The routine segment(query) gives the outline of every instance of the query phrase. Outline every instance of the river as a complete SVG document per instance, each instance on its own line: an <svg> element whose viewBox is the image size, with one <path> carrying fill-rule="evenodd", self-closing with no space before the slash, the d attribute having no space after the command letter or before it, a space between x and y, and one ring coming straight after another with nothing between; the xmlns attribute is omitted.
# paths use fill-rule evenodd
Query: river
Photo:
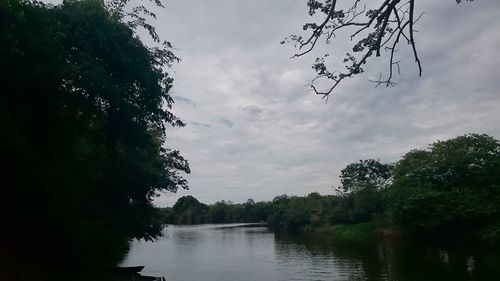
<svg viewBox="0 0 500 281"><path fill-rule="evenodd" d="M234 224L216 225L168 226L163 237L154 242L134 241L122 266L145 265L143 274L157 276L165 276L168 281L247 281L330 280L340 281L349 280L433 281L459 280L500 280L500 252L483 247L459 245L447 246L412 242L380 240L357 242L336 241L329 238L318 236L297 236L276 234L261 226L238 227Z"/></svg>

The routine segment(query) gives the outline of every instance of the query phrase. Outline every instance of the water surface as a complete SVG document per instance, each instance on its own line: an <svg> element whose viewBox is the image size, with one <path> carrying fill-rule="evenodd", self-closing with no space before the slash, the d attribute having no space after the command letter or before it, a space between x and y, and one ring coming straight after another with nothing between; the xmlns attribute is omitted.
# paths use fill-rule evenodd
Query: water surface
<svg viewBox="0 0 500 281"><path fill-rule="evenodd" d="M169 226L165 231L164 237L154 242L134 242L128 256L124 262L123 266L147 265L142 274L167 277L167 281L235 281L336 280L340 281L349 280L432 281L455 280L500 280L500 253L496 250L482 247L461 245L447 246L410 242L374 240L352 243L342 242L319 236L295 236L271 233L266 227L250 226L242 227L232 224L221 225Z"/></svg>

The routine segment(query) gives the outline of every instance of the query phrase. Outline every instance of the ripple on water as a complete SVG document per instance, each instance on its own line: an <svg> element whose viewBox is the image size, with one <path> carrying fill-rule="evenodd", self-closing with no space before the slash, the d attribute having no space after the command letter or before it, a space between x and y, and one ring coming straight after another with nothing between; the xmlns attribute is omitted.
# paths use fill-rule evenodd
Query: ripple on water
<svg viewBox="0 0 500 281"><path fill-rule="evenodd" d="M201 226L172 226L167 228L165 236L154 242L133 242L128 258L124 261L123 266L147 265L143 273L147 275L166 276L168 281L287 281L291 280L302 281L316 280L320 281L385 280L395 281L488 280L500 280L500 256L497 251L481 256L481 252L474 247L472 254L462 246L455 250L403 243L369 242L361 244L347 244L307 237L293 237L276 235L264 227L234 227L234 225L203 225Z"/></svg>

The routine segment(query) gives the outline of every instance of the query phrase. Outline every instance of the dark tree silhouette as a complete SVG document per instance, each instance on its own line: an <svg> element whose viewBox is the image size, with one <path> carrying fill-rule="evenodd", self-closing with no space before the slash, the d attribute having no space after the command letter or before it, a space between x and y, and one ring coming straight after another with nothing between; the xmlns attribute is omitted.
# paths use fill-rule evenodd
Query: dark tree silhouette
<svg viewBox="0 0 500 281"><path fill-rule="evenodd" d="M4 280L3 270L11 271L20 280L44 280L38 270L66 270L113 266L123 257L131 238L151 240L161 235L162 226L152 200L162 191L174 192L180 188L188 188L182 174L190 172L188 163L179 153L164 146L167 128L185 125L170 110L174 102L169 93L173 80L165 71L175 58L165 48L152 48L145 46L123 18L114 14L100 0L66 1L61 6L48 6L40 3L16 0L0 1L0 83L2 87L0 94L0 182L2 193L0 197L0 217L3 226L0 235L0 279Z"/></svg>
<svg viewBox="0 0 500 281"><path fill-rule="evenodd" d="M320 12L323 19L319 22L311 22L303 25L303 29L309 32L309 36L292 35L284 39L281 43L293 42L298 51L293 57L300 57L306 55L323 42L329 44L333 42L337 34L344 32L350 34L347 39L353 40L352 52L348 52L343 60L346 70L329 70L325 59L329 54L315 60L313 67L317 75L310 85L313 91L327 99L337 86L345 79L363 73L363 65L367 63L368 59L374 55L378 57L381 56L381 51L388 51L389 55L388 63L389 67L388 74L384 76L380 74L379 79L374 81L377 85L393 86L397 84L393 80L394 73L400 71L400 60L395 57L401 41L406 42L411 48L415 62L418 68L419 77L422 73L422 65L418 54L415 37L415 25L424 13L417 13L415 9L415 0L378 0L374 1L360 0L341 1L333 0L311 0L307 2L310 17ZM320 79L326 79L332 83L327 89L318 89L316 82ZM341 7L342 2L350 2L347 6ZM463 0L456 0L457 4Z"/></svg>

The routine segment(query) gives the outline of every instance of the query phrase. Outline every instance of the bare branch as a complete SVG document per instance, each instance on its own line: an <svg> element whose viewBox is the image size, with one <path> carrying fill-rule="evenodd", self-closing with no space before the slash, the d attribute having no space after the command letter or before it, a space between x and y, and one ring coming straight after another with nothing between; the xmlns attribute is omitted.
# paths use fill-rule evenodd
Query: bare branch
<svg viewBox="0 0 500 281"><path fill-rule="evenodd" d="M339 8L337 0L308 0L309 12L311 16L318 11L325 15L324 19L318 23L306 23L302 29L312 32L306 37L292 35L285 39L282 43L294 41L298 51L293 57L300 57L312 52L323 37L326 44L330 44L337 33L343 30L347 30L352 41L360 35L364 36L352 45L352 53L348 52L342 61L348 71L329 71L324 57L316 59L313 68L318 76L312 81L311 88L315 93L326 99L343 80L365 72L362 67L374 53L377 57L382 55L381 48L389 52L389 67L387 79L382 79L382 75L373 82L391 87L397 84L392 81L396 67L400 74L400 61L396 57L401 37L405 39L412 51L415 62L419 71L419 76L422 76L422 64L417 50L415 38L415 25L422 17L424 13L420 13L419 17L415 17L415 0L371 0L351 0L352 4L346 9ZM326 79L331 81L331 86L324 90L319 90L315 83L319 79ZM368 4L373 5L373 1L379 2L376 9L367 9ZM460 4L460 0L455 0Z"/></svg>
<svg viewBox="0 0 500 281"><path fill-rule="evenodd" d="M410 0L410 11L409 18L410 16L409 23L409 28L410 40L414 55L415 60L418 65L419 71L419 76L423 75L422 74L422 68L420 60L417 53L416 46L414 38L414 12L414 0Z"/></svg>

